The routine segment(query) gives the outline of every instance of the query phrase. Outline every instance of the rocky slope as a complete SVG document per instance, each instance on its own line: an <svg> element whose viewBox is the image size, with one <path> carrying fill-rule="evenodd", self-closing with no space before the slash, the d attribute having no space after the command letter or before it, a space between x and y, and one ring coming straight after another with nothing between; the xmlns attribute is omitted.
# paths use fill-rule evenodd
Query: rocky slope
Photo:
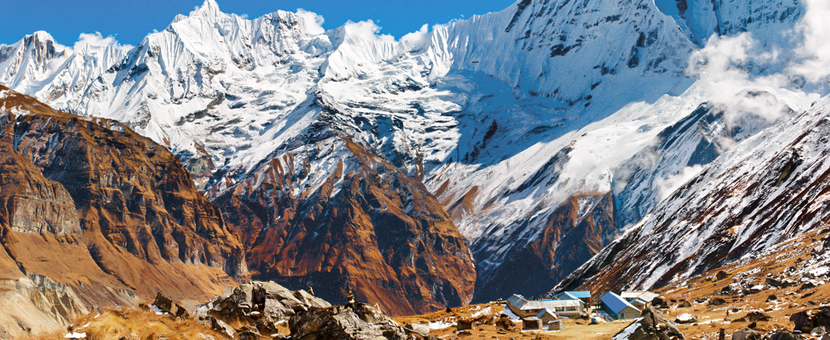
<svg viewBox="0 0 830 340"><path fill-rule="evenodd" d="M507 285L504 280L516 274L518 262L539 272L535 277L545 285L557 282L676 188L679 176L693 176L700 167L776 119L731 119L746 113L712 98L763 95L797 113L810 104L804 95L742 83L723 91L710 74L691 72L689 65L715 65L704 59L709 35L733 36L749 31L763 47L788 47L780 32L789 31L804 18L804 2L792 0L714 1L559 1L522 0L504 10L419 31L395 41L367 21L325 31L315 13L278 11L252 20L221 12L215 1L209 0L187 16L178 15L165 30L149 35L134 47L113 42L62 47L41 31L11 46L0 46L0 82L56 106L82 115L115 119L172 150L211 200L229 209L226 217L242 234L255 275L270 275L295 289L321 281L317 274L335 273L339 300L355 277L384 277L384 299L414 310L467 301L467 282L476 279L478 301L495 299L516 291L528 295L540 290L536 284ZM377 233L391 214L406 233L361 244L364 249L395 254L369 257L383 268L379 273L333 270L316 262L339 241L316 231L344 231L329 212L336 208L360 217L359 230ZM375 196L390 198L389 216L376 218L377 203L352 187L357 182L383 189ZM380 179L347 176L364 167L348 142L379 158L370 166ZM468 254L444 216L448 215L468 242L477 266L470 271ZM698 108L708 102L729 119L701 117ZM431 257L442 256L440 263L461 265L454 271L430 268ZM743 69L762 74L771 70L748 62ZM391 268L413 274L406 279L386 273ZM442 239L453 246L446 249L417 249L442 244ZM662 133L690 121L694 128ZM404 290L405 303L389 295ZM420 258L428 262L425 270L417 269ZM384 248L387 241L407 243ZM351 254L338 248L330 254Z"/></svg>
<svg viewBox="0 0 830 340"><path fill-rule="evenodd" d="M30 301L21 308L10 308L4 317L18 318L19 322L2 330L10 335L32 329L37 330L64 325L78 314L93 306L126 305L134 303L136 298L163 291L178 298L203 299L216 293L231 276L245 276L247 272L242 245L232 231L224 224L220 211L196 191L188 174L175 157L164 148L119 123L104 119L90 119L52 110L34 99L0 87L0 126L4 131L0 146L2 173L0 195L4 202L0 215L4 285L16 287L3 294L12 299L28 295ZM38 311L47 317L26 318ZM39 323L51 317L50 323Z"/></svg>
<svg viewBox="0 0 830 340"><path fill-rule="evenodd" d="M473 259L465 239L456 229L450 217L422 184L393 166L381 156L374 153L344 137L329 135L314 144L291 150L261 166L254 176L238 184L214 200L223 210L230 225L243 235L248 251L248 261L252 275L292 286L312 286L318 296L333 302L344 303L348 291L352 289L359 300L377 303L384 311L398 315L414 314L469 303L473 295L475 272ZM318 166L318 159L335 160L322 168ZM308 183L317 180L324 181L318 187L309 187Z"/></svg>
<svg viewBox="0 0 830 340"><path fill-rule="evenodd" d="M794 118L771 127L739 144L736 148L723 155L660 204L639 223L564 281L558 288L582 286L600 290L613 288L649 288L660 287L742 259L786 240L809 233L826 224L829 210L827 206L827 183L826 140L830 111L830 99L825 98Z"/></svg>
<svg viewBox="0 0 830 340"><path fill-rule="evenodd" d="M142 339L153 338L186 339L283 339L287 338L312 340L317 339L392 339L397 340L426 338L414 335L411 329L403 327L375 307L368 304L357 302L334 306L304 290L292 291L273 282L252 281L235 288L229 294L218 296L209 302L199 305L189 313L181 308L180 304L159 293L155 299L134 309L112 309L86 315L76 320L76 324L63 331L40 337L44 339L83 338L133 338Z"/></svg>

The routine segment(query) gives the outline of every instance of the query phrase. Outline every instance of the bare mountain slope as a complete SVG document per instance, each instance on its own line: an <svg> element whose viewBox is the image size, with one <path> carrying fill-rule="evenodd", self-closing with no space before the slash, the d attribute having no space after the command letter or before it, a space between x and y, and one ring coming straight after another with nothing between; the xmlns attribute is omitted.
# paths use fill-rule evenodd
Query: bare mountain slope
<svg viewBox="0 0 830 340"><path fill-rule="evenodd" d="M660 287L742 259L789 239L803 235L826 225L830 211L827 206L828 172L826 137L830 121L830 99L825 98L794 118L771 127L739 144L736 148L724 154L659 204L635 226L561 283L556 290L580 286L601 290L629 288L651 288Z"/></svg>
<svg viewBox="0 0 830 340"><path fill-rule="evenodd" d="M105 119L81 117L53 110L31 98L0 87L0 126L4 132L0 145L2 171L0 193L4 203L0 209L2 285L13 288L3 292L3 302L19 306L6 309L3 318L17 318L22 321L10 324L0 320L0 331L15 337L22 331L62 328L80 313L94 306L128 305L161 291L181 299L203 299L215 295L234 276L244 277L247 273L242 245L223 221L220 211L195 189L189 176L175 157L164 148L119 123Z"/></svg>

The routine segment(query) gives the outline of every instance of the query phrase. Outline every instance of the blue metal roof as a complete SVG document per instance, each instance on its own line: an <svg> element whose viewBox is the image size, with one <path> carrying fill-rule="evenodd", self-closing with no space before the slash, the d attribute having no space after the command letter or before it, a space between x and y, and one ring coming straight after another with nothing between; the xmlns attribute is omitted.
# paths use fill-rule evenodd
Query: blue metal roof
<svg viewBox="0 0 830 340"><path fill-rule="evenodd" d="M591 298L591 292L589 291L568 291L564 292L567 293L577 298L583 299L587 299Z"/></svg>
<svg viewBox="0 0 830 340"><path fill-rule="evenodd" d="M571 292L563 292L552 297L550 300L576 300L580 299L578 297L571 294L569 293Z"/></svg>
<svg viewBox="0 0 830 340"><path fill-rule="evenodd" d="M601 302L608 308L612 314L618 314L623 310L630 307L638 311L638 309L622 298L618 295L612 292L608 292L600 298Z"/></svg>

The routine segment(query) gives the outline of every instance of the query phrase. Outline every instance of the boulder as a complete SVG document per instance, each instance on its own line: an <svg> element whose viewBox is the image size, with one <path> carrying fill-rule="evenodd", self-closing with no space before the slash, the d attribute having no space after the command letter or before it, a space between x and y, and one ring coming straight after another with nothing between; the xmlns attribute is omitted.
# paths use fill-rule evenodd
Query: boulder
<svg viewBox="0 0 830 340"><path fill-rule="evenodd" d="M246 325L238 329L236 334L236 338L242 340L256 340L260 339L261 335L257 328L249 325Z"/></svg>
<svg viewBox="0 0 830 340"><path fill-rule="evenodd" d="M332 306L328 302L313 295L304 290L294 291L293 295L305 305L305 306L321 308L329 307Z"/></svg>
<svg viewBox="0 0 830 340"><path fill-rule="evenodd" d="M178 318L189 318L189 312L185 308L180 305L175 303L170 299L158 291L155 299L153 304L157 307L163 312L167 313L174 316Z"/></svg>
<svg viewBox="0 0 830 340"><path fill-rule="evenodd" d="M677 339L684 340L685 338L673 322L667 319L662 313L648 305L643 311L640 319L632 323L614 336L612 340L662 340Z"/></svg>
<svg viewBox="0 0 830 340"><path fill-rule="evenodd" d="M459 319L457 322L456 329L459 331L471 329L473 328L473 322L475 321L468 319Z"/></svg>
<svg viewBox="0 0 830 340"><path fill-rule="evenodd" d="M771 340L801 340L801 338L794 334L786 330L784 330L773 334L768 338Z"/></svg>
<svg viewBox="0 0 830 340"><path fill-rule="evenodd" d="M211 316L205 316L203 317L199 317L199 322L203 324L207 328L211 329L229 338L234 338L236 331L226 323Z"/></svg>
<svg viewBox="0 0 830 340"><path fill-rule="evenodd" d="M819 326L814 328L813 329L810 333L811 336L816 337L825 336L823 335L827 334L827 327L823 326Z"/></svg>
<svg viewBox="0 0 830 340"><path fill-rule="evenodd" d="M480 325L494 325L496 320L496 316L491 314L483 314L476 317L472 320L476 323Z"/></svg>
<svg viewBox="0 0 830 340"><path fill-rule="evenodd" d="M718 280L722 280L728 278L728 274L727 273L723 271L719 271L716 275L716 279Z"/></svg>
<svg viewBox="0 0 830 340"><path fill-rule="evenodd" d="M683 300L679 305L680 308L690 308L692 306L690 302L688 301Z"/></svg>
<svg viewBox="0 0 830 340"><path fill-rule="evenodd" d="M413 333L419 335L423 337L428 336L428 335L430 331L429 323L409 323L404 326L404 330L408 333Z"/></svg>
<svg viewBox="0 0 830 340"><path fill-rule="evenodd" d="M293 339L313 340L336 339L382 339L399 340L408 339L405 330L379 310L369 305L355 302L346 306L318 307L312 306L306 311L293 316L288 323Z"/></svg>
<svg viewBox="0 0 830 340"><path fill-rule="evenodd" d="M293 292L282 286L273 282L259 282L255 281L248 284L243 284L236 288L226 297L217 297L212 301L196 308L194 312L201 320L209 316L227 323L241 324L255 327L260 334L270 336L278 333L275 324L307 310L311 307L330 307L329 303L304 291Z"/></svg>
<svg viewBox="0 0 830 340"><path fill-rule="evenodd" d="M687 313L685 313L677 316L675 320L675 323L680 324L686 324L693 323L697 322L697 319L695 315Z"/></svg>
<svg viewBox="0 0 830 340"><path fill-rule="evenodd" d="M753 329L746 328L741 330L735 331L732 335L732 340L760 340L764 337L762 333Z"/></svg>
<svg viewBox="0 0 830 340"><path fill-rule="evenodd" d="M797 313L792 314L789 319L790 322L794 323L794 329L799 330L803 332L809 332L813 327L812 325L813 321L811 318L811 314L806 311L802 311Z"/></svg>
<svg viewBox="0 0 830 340"><path fill-rule="evenodd" d="M514 322L506 315L505 314L501 314L499 318L496 322L496 329L499 330L512 330L516 328L516 326Z"/></svg>
<svg viewBox="0 0 830 340"><path fill-rule="evenodd" d="M651 302L652 306L662 306L666 304L665 300L661 297L657 296L658 297L653 298Z"/></svg>
<svg viewBox="0 0 830 340"><path fill-rule="evenodd" d="M735 322L751 322L764 321L768 321L771 319L769 316L757 311L754 311L750 312L746 315L742 317L735 320Z"/></svg>
<svg viewBox="0 0 830 340"><path fill-rule="evenodd" d="M154 305L160 309L161 311L169 313L172 307L173 309L173 304L172 300L165 296L161 293L157 291L157 295L154 301L153 305Z"/></svg>
<svg viewBox="0 0 830 340"><path fill-rule="evenodd" d="M709 305L712 306L718 306L726 304L726 300L722 298L718 297L714 297L709 301Z"/></svg>
<svg viewBox="0 0 830 340"><path fill-rule="evenodd" d="M794 323L794 329L806 333L810 333L814 328L821 327L830 328L830 307L823 307L813 310L805 310L791 315L789 320Z"/></svg>
<svg viewBox="0 0 830 340"><path fill-rule="evenodd" d="M777 299L778 299L776 295L772 294L770 295L769 295L766 301L769 302L773 301L777 301Z"/></svg>
<svg viewBox="0 0 830 340"><path fill-rule="evenodd" d="M744 289L749 293L746 295L751 294L755 294L765 290L766 287L763 285L755 285Z"/></svg>

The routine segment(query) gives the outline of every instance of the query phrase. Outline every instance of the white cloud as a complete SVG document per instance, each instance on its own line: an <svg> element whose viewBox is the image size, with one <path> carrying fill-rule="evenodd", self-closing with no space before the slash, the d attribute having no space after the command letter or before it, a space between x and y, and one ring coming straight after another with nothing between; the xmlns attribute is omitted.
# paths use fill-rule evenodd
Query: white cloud
<svg viewBox="0 0 830 340"><path fill-rule="evenodd" d="M669 176L668 178L658 178L655 182L658 189L658 193L660 194L660 200L663 200L678 189L684 184L699 174L703 169L703 165L696 165L684 168L680 173L673 176Z"/></svg>
<svg viewBox="0 0 830 340"><path fill-rule="evenodd" d="M429 28L428 24L424 24L419 30L415 32L409 33L403 36L400 41L405 44L410 46L421 42L424 37L428 34Z"/></svg>
<svg viewBox="0 0 830 340"><path fill-rule="evenodd" d="M777 48L763 49L750 33L744 33L733 37L718 37L713 35L699 52L690 62L688 73L710 83L713 89L710 101L717 109L724 111L727 124L732 125L735 121L748 114L764 118L770 122L774 122L790 112L790 108L785 101L779 100L774 96L759 96L750 93L772 93L779 94L783 91L790 95L801 91L796 89L788 89L791 83L788 74L777 72L765 73L757 70L770 70L778 67L780 52ZM795 96L804 97L807 95L802 93Z"/></svg>
<svg viewBox="0 0 830 340"><path fill-rule="evenodd" d="M96 32L94 33L81 33L78 41L73 45L73 50L81 52L93 49L109 47L114 47L120 49L128 49L133 47L130 45L122 45L118 43L115 37L111 35L104 38L100 32Z"/></svg>
<svg viewBox="0 0 830 340"><path fill-rule="evenodd" d="M325 34L325 29L321 26L325 23L324 17L313 12L304 10L300 8L296 12L297 15L301 20L306 32L313 34Z"/></svg>
<svg viewBox="0 0 830 340"><path fill-rule="evenodd" d="M822 82L826 83L829 75L830 77L830 19L830 1L824 0L805 0L807 9L803 18L796 28L796 32L801 36L802 40L801 44L796 50L797 56L800 60L790 66L789 71L793 73L804 77L811 82Z"/></svg>
<svg viewBox="0 0 830 340"><path fill-rule="evenodd" d="M380 34L381 27L376 24L371 20L364 21L356 22L348 21L344 27L346 29L347 35L351 38L358 38L363 40L376 41L384 43L395 43L395 39L392 35Z"/></svg>

